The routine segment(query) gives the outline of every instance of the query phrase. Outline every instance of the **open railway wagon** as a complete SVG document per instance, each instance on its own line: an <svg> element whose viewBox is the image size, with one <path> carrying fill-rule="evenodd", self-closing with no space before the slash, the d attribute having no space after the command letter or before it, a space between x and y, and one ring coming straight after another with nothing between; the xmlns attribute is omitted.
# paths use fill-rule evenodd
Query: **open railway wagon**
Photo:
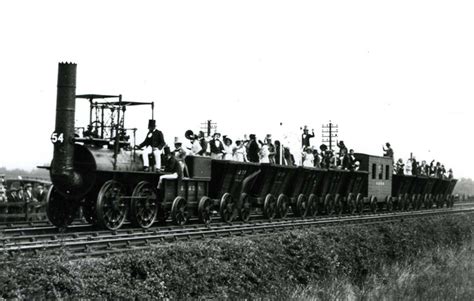
<svg viewBox="0 0 474 301"><path fill-rule="evenodd" d="M323 184L326 174L326 170L308 167L299 167L293 177L292 185L289 185L286 195L289 199L290 204L293 214L299 217L314 216L320 213L319 206Z"/></svg>
<svg viewBox="0 0 474 301"><path fill-rule="evenodd" d="M433 199L435 203L438 208L442 208L445 203L447 207L452 207L454 203L454 197L452 193L457 182L457 179L443 179L437 178L433 190Z"/></svg>
<svg viewBox="0 0 474 301"><path fill-rule="evenodd" d="M415 182L416 177L409 175L393 175L392 186L392 197L394 204L394 208L398 210L406 210L410 207L411 199L410 192Z"/></svg>

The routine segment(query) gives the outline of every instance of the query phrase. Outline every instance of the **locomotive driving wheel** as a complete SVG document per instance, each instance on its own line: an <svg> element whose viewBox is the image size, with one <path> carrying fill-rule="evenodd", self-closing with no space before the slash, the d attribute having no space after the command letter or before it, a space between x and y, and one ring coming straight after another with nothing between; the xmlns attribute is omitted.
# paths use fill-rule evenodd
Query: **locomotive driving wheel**
<svg viewBox="0 0 474 301"><path fill-rule="evenodd" d="M101 188L97 198L96 209L98 222L101 226L111 230L118 230L123 224L128 212L128 207L125 195L125 189L118 181L112 180L108 180Z"/></svg>
<svg viewBox="0 0 474 301"><path fill-rule="evenodd" d="M249 221L250 217L251 209L251 201L247 193L243 193L240 197L240 201L239 216L241 220L245 222Z"/></svg>
<svg viewBox="0 0 474 301"><path fill-rule="evenodd" d="M231 223L235 217L236 215L236 205L232 196L230 193L226 193L221 197L220 206L220 215L222 220L227 223Z"/></svg>
<svg viewBox="0 0 474 301"><path fill-rule="evenodd" d="M282 194L280 194L277 200L277 205L276 203L277 209L277 217L281 218L285 218L287 216L288 212L288 198L286 195Z"/></svg>
<svg viewBox="0 0 474 301"><path fill-rule="evenodd" d="M273 219L276 215L276 201L275 197L271 194L267 194L265 198L264 203L263 211L264 217L270 220L274 220Z"/></svg>
<svg viewBox="0 0 474 301"><path fill-rule="evenodd" d="M200 200L198 206L198 212L199 220L206 225L210 224L212 220L212 201L209 197L203 196Z"/></svg>
<svg viewBox="0 0 474 301"><path fill-rule="evenodd" d="M308 200L304 194L299 194L297 199L296 208L296 215L300 217L306 217L308 213Z"/></svg>
<svg viewBox="0 0 474 301"><path fill-rule="evenodd" d="M73 201L68 199L60 194L52 184L48 191L47 196L47 205L46 210L47 216L51 223L55 226L59 228L65 228L72 223L74 219L78 209L78 204Z"/></svg>
<svg viewBox="0 0 474 301"><path fill-rule="evenodd" d="M158 207L157 193L153 186L147 181L143 181L138 183L134 189L132 194L131 205L131 213L130 217L133 225L138 226L145 229L150 227L154 222L157 216L159 205Z"/></svg>
<svg viewBox="0 0 474 301"><path fill-rule="evenodd" d="M189 214L188 209L187 202L183 197L177 196L174 200L172 204L171 212L171 216L172 220L176 225L180 225L181 226L186 224L189 220Z"/></svg>

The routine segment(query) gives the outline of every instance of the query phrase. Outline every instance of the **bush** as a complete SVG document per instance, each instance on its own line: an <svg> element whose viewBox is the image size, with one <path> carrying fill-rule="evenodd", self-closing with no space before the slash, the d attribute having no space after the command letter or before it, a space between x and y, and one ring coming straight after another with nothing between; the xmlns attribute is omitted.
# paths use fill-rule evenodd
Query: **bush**
<svg viewBox="0 0 474 301"><path fill-rule="evenodd" d="M289 289L328 279L342 278L357 286L361 286L371 277L383 271L383 266L394 262L415 260L424 251L445 246L459 246L472 240L473 228L473 215L460 215L453 217L441 217L430 219L408 220L398 223L308 229L260 236L189 242L182 242L160 246L150 250L133 252L111 256L105 259L85 259L69 261L66 254L55 256L42 255L35 257L12 257L5 255L0 259L4 261L0 275L0 293L3 298L110 298L144 298L255 298L266 296L287 296Z"/></svg>

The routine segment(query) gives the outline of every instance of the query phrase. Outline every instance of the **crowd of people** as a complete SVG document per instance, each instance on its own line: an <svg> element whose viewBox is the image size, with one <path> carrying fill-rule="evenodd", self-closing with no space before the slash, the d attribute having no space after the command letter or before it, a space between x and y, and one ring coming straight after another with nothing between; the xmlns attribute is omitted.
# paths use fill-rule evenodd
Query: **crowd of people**
<svg viewBox="0 0 474 301"><path fill-rule="evenodd" d="M453 171L450 167L447 171L444 165L439 162L432 160L428 165L426 160L422 160L421 163L417 161L415 156L412 155L411 157L407 159L406 163L404 163L402 158L400 158L394 163L393 172L395 174L402 175L427 176L448 179L453 179ZM384 156L394 158L393 150L388 142L383 148L384 152Z"/></svg>
<svg viewBox="0 0 474 301"><path fill-rule="evenodd" d="M5 185L0 183L0 202L28 202L26 203L35 202L42 202L46 200L46 192L43 185L37 185L34 189L32 184L28 183L23 186L12 185L7 191Z"/></svg>
<svg viewBox="0 0 474 301"><path fill-rule="evenodd" d="M148 147L148 151L145 151L144 162L145 170L148 170L148 154L153 152L157 158L156 168L174 174L169 177L181 176L186 173L185 157L189 155L198 156L207 156L213 159L232 160L242 162L265 163L293 166L301 165L306 167L325 168L333 168L354 171L360 170L360 162L356 159L354 149L348 149L343 140L337 142L338 152L323 144L317 148L311 145L311 139L315 137L313 129L310 134L306 125L302 130L301 141L301 160L297 162L289 147L278 140L273 141L272 134L267 134L262 141L254 134L245 135L234 140L217 132L208 138L203 131L199 131L197 135L191 130L185 132L185 142L181 141L179 137L175 137L173 150L166 144L162 132L156 129L154 121L150 119L149 132L144 142L140 144L138 148ZM429 165L423 160L420 165L413 156L404 164L402 158L394 163L394 174L419 175L435 176L441 178L453 178L452 169L446 170L442 164L433 160ZM394 152L388 141L383 147L383 156L394 159ZM164 168L161 167L161 153L164 153Z"/></svg>

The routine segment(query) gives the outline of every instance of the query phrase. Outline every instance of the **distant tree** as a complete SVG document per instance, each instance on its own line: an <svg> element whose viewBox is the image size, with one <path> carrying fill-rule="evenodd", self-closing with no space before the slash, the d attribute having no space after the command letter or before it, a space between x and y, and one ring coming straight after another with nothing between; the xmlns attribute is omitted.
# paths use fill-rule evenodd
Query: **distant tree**
<svg viewBox="0 0 474 301"><path fill-rule="evenodd" d="M472 179L468 178L463 178L459 179L454 190L455 195L456 194L465 195L474 195L474 182Z"/></svg>
<svg viewBox="0 0 474 301"><path fill-rule="evenodd" d="M8 169L5 167L0 167L0 174L4 174L7 178L16 178L20 176L23 177L30 177L39 178L47 180L50 180L49 172L48 170L35 168L31 170L27 171L27 170L15 168L16 169Z"/></svg>

